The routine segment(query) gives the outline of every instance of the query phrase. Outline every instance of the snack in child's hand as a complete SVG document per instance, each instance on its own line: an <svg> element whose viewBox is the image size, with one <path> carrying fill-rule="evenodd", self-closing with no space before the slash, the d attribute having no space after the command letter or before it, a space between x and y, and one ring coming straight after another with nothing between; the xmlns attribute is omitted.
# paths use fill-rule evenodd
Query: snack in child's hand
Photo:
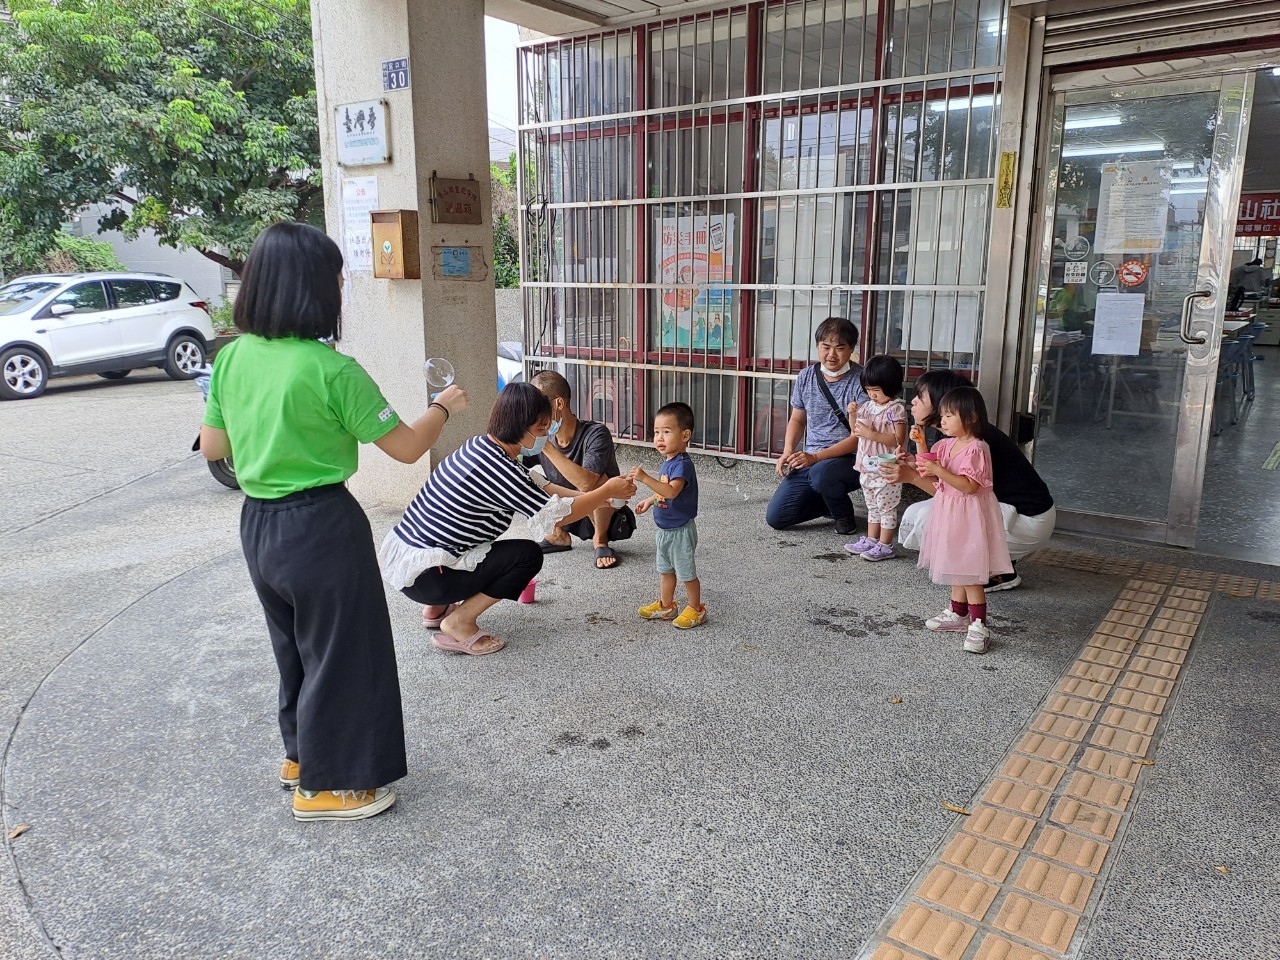
<svg viewBox="0 0 1280 960"><path fill-rule="evenodd" d="M916 453L928 453L928 446L923 428L918 424L912 426L910 433L910 439L916 444Z"/></svg>

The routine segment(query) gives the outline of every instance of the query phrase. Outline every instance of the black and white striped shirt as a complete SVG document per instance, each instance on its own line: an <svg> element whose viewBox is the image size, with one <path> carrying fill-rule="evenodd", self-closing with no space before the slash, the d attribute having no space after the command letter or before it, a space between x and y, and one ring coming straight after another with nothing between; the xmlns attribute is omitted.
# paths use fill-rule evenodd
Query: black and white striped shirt
<svg viewBox="0 0 1280 960"><path fill-rule="evenodd" d="M447 456L426 482L409 506L394 532L406 545L421 549L439 548L457 558L477 546L494 541L507 530L516 511L531 519L547 506L551 498L533 482L527 469L485 435L469 438L456 452Z"/></svg>

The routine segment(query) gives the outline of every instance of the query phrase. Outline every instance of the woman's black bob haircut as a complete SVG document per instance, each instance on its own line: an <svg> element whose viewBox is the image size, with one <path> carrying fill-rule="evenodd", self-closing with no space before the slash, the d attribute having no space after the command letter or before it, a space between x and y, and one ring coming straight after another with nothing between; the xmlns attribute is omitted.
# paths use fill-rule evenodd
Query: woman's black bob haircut
<svg viewBox="0 0 1280 960"><path fill-rule="evenodd" d="M966 385L950 390L942 397L939 407L939 412L949 412L957 415L970 433L978 439L983 439L989 426L985 402L980 392L975 387Z"/></svg>
<svg viewBox="0 0 1280 960"><path fill-rule="evenodd" d="M885 355L877 355L868 360L861 374L861 381L864 389L875 387L880 389L890 398L899 398L903 387L904 371L900 362L895 358Z"/></svg>
<svg viewBox="0 0 1280 960"><path fill-rule="evenodd" d="M239 330L271 339L294 337L307 340L341 339L341 306L340 277L343 265L343 257L336 243L322 231L299 222L282 222L266 228L255 240L241 273L241 286L234 305L234 323Z"/></svg>
<svg viewBox="0 0 1280 960"><path fill-rule="evenodd" d="M948 392L959 387L972 386L969 381L951 369L941 369L926 372L917 379L914 384L915 395L928 398L932 412L922 422L923 426L938 427L941 401Z"/></svg>
<svg viewBox="0 0 1280 960"><path fill-rule="evenodd" d="M519 443L530 429L542 420L551 420L551 401L532 383L517 382L508 384L500 393L491 411L487 432L498 441L509 444Z"/></svg>

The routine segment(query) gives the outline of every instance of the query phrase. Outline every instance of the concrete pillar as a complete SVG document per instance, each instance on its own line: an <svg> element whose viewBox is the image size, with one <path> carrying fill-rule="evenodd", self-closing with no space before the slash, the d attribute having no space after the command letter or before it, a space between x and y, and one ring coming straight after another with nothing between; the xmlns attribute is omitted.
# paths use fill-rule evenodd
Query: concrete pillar
<svg viewBox="0 0 1280 960"><path fill-rule="evenodd" d="M474 405L466 415L453 418L431 456L437 461L471 435L484 432L496 391L496 330L492 262L483 0L311 0L327 230L342 246L344 234L342 180L351 177L378 177L378 208L418 211L422 280L376 280L371 273L347 271L341 349L357 358L373 376L403 420L416 419L430 402L422 368L426 357L445 356L455 365L458 383L466 387ZM385 165L338 167L334 111L337 105L377 99L388 101L392 157ZM401 465L372 446L362 449L360 469L350 485L364 503L407 504L427 474L427 459L414 466ZM483 207L480 225L432 224L429 181L433 171L452 180L475 176ZM478 247L483 253L483 281L447 280L432 275L433 249L442 245ZM412 80L409 89L383 92L381 62L408 56Z"/></svg>

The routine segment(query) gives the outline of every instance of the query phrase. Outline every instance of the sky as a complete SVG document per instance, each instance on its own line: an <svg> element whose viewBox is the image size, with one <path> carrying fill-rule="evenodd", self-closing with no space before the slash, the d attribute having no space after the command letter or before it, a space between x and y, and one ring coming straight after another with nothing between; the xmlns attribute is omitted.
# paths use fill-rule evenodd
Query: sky
<svg viewBox="0 0 1280 960"><path fill-rule="evenodd" d="M517 90L515 49L518 39L516 26L493 18L485 17L489 123L491 127L504 127L508 129L491 132L491 153L496 152L504 156L515 149L517 118Z"/></svg>

